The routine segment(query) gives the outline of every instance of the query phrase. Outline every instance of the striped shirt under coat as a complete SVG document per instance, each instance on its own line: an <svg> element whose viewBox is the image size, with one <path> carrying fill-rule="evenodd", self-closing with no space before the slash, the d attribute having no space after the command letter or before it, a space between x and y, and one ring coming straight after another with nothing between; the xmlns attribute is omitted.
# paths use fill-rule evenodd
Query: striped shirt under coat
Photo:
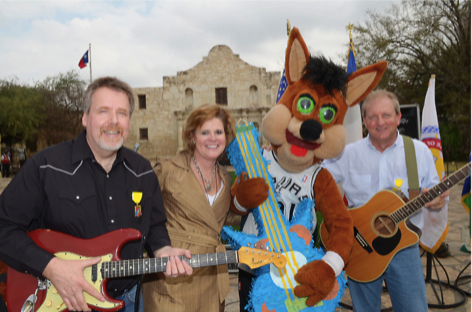
<svg viewBox="0 0 472 312"><path fill-rule="evenodd" d="M167 219L166 224L173 247L189 249L193 254L223 252L226 248L222 244L219 235L229 212L231 196L230 192L231 182L231 176L225 169L219 166L218 178L224 182L223 188L213 205L210 205L206 196L190 166L191 157L181 151L172 160L159 163L155 168L161 188ZM229 280L227 264L210 267L194 269L192 276L183 276L175 278L165 278L164 274L148 275L143 286L144 312L167 311L223 311L225 298L229 292Z"/></svg>

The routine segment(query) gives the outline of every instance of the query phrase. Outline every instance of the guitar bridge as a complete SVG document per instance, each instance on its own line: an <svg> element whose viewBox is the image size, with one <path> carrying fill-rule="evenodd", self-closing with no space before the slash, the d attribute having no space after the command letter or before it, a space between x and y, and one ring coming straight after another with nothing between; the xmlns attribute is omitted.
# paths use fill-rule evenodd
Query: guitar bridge
<svg viewBox="0 0 472 312"><path fill-rule="evenodd" d="M52 284L49 279L38 279L38 290L44 290L51 286Z"/></svg>
<svg viewBox="0 0 472 312"><path fill-rule="evenodd" d="M369 253L373 252L373 250L362 235L354 225L354 236L355 238L364 250L365 250Z"/></svg>
<svg viewBox="0 0 472 312"><path fill-rule="evenodd" d="M35 294L31 294L24 303L20 311L21 312L29 312L33 310L37 299L37 292L40 290L44 290L51 286L51 282L47 279L43 279L39 278L38 281L38 286L36 292L35 290Z"/></svg>

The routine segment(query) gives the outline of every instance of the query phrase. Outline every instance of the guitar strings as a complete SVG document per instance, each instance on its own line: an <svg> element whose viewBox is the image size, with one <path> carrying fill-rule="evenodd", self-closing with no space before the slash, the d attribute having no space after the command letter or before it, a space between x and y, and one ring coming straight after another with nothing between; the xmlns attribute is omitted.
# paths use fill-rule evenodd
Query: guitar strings
<svg viewBox="0 0 472 312"><path fill-rule="evenodd" d="M272 206L277 201L274 194L272 189L269 190L272 201L271 200L271 208L267 210L271 221L270 224L272 231L275 227L276 237L280 237L281 244L283 251L288 252L293 249L288 235L286 229L285 224L282 218L280 211L277 207ZM267 181L270 181L268 175L267 171L264 166L261 157L260 153L255 143L255 141L253 138L252 140L248 139L252 152L251 156L256 158L255 160L258 164L257 168L264 168L263 173L259 174ZM279 226L274 227L272 224L279 224L283 231L285 235L285 240L288 245L288 249L285 245L284 238L280 233ZM291 268L294 275L296 271L291 267L291 263L289 261L289 265ZM279 223L274 216L274 210L278 218ZM293 259L295 262L296 264L296 259Z"/></svg>
<svg viewBox="0 0 472 312"><path fill-rule="evenodd" d="M271 238L270 235L275 235L271 231L267 231L267 229L272 227L272 225L266 223L271 223L271 220L267 219L265 211L269 209L268 208L266 201L260 206L264 206L262 208L261 214L266 232L269 237L269 241L273 250L281 250L283 246L278 242L277 237ZM240 146L241 150L248 152L244 154L250 158L246 161L248 162L246 168L247 168L249 177L252 178L257 177L257 175L254 168L252 154L251 155L252 150L248 150L247 143L245 137L246 133L242 133L240 138L242 142L242 146ZM276 246L274 249L274 242Z"/></svg>
<svg viewBox="0 0 472 312"><path fill-rule="evenodd" d="M298 264L296 260L295 255L292 250L290 240L287 234L286 228L279 209L273 206L277 202L274 194L272 189L270 189L270 194L272 199L271 203L271 209L267 208L270 220L269 224L274 236L280 240L283 250L288 253L288 260L287 264L294 276L296 272L292 264L292 260L294 264L298 269ZM248 138L247 142L249 142L251 149L251 161L258 164L257 168L263 172L263 176L266 181L270 181L268 175L267 170L264 165L260 151L257 146L251 132L245 135L251 135L252 140ZM293 294L294 285L293 287L292 281L287 274L287 270L284 266L284 277L286 277L290 288ZM289 245L289 249L286 248L285 243L283 239L284 238L280 233L278 225L274 227L274 223L275 225L280 224L280 228L282 228L285 235L285 239L288 245ZM282 281L286 290L287 296L292 300L288 292L284 279ZM274 216L274 212L278 216L279 224ZM292 297L295 299L295 296ZM245 143L246 146L246 140Z"/></svg>
<svg viewBox="0 0 472 312"><path fill-rule="evenodd" d="M264 204L260 206L260 212L264 226L267 235L272 249L277 251L274 247L274 243L271 234L273 235L269 229L270 229L267 224L267 220L264 211L268 207ZM240 151L244 151L248 152L247 146L248 145L244 144L244 149L241 141L247 142L244 139L243 130L240 131L238 131L237 140L240 150ZM247 157L249 153L245 153L246 157L242 157L244 161L250 178L254 177L252 162L249 166ZM289 294L285 280L282 277L282 281L287 298L290 299L290 294ZM286 273L286 269L284 267L282 272L278 267L279 276L283 277L288 275L282 273ZM279 248L278 243L275 238L275 242ZM247 125L243 129L248 129Z"/></svg>
<svg viewBox="0 0 472 312"><path fill-rule="evenodd" d="M288 260L287 264L294 276L299 268L297 261L293 252L290 240L279 208L274 206L274 203L277 203L275 196L272 189L270 189L270 193L272 200L270 203L272 209L267 209L268 211L271 222L270 221L271 231L275 230L273 224L280 224L280 229L281 227L285 235L285 240L289 246L288 250L285 246L284 237L280 233L279 226L276 226L274 235L280 239L282 245L283 251L288 252ZM251 154L251 158L254 158L258 165L257 168L262 170L264 179L267 181L270 181L268 175L267 169L264 165L260 151L256 144L251 132L251 136L252 140L248 138L252 153ZM284 272L287 277L288 283L292 292L294 287L290 278L288 279L287 270L284 266ZM278 218L278 223L274 215L274 211ZM295 266L297 270L292 266L292 261ZM286 288L285 282L284 287Z"/></svg>
<svg viewBox="0 0 472 312"><path fill-rule="evenodd" d="M269 212L272 222L270 222L275 224L279 223L282 229L285 236L285 239L288 245L288 248L286 248L284 243L283 238L279 231L279 227L275 227L278 237L281 237L282 247L287 252L293 249L283 220L281 214L280 209L275 209L279 207L270 207L274 209L269 209ZM266 181L270 181L268 175L267 170L263 166L263 162L261 156L255 143L254 139L252 140L247 140L250 144L253 156L254 154L256 158L256 162L258 162L258 168L263 168L261 175ZM270 195L272 200L271 204L276 203L277 201L274 194L273 189L269 189ZM276 214L279 222L278 223L273 214L274 210Z"/></svg>
<svg viewBox="0 0 472 312"><path fill-rule="evenodd" d="M283 221L280 209L274 209L271 211L275 211L279 220L279 222L283 231L288 245L288 249L284 250L287 251L293 250L288 234L286 230L285 224ZM270 189L270 195L274 203L278 202L277 201L275 197L275 195L272 189ZM252 140L251 142L250 140L252 151L257 150L257 147L254 140ZM267 170L263 170L264 178L267 181L269 181ZM260 153L256 153L254 154L258 156L256 157L261 157ZM282 237L280 233L277 234ZM279 208L277 207L272 207L275 208ZM275 229L278 230L278 227Z"/></svg>
<svg viewBox="0 0 472 312"><path fill-rule="evenodd" d="M271 235L275 237L274 239L278 247L279 245L277 238L279 237L283 250L289 253L289 261L290 257L298 269L298 264L295 258L294 253L286 248L284 243L283 238L278 229L278 227L275 227L275 233L273 224L277 224L276 220L272 212L275 211L279 218L280 224L285 234L285 237L291 249L291 244L283 221L282 220L280 212L278 209L269 209L266 202L262 206L261 216L263 217L264 225L272 246ZM245 133L241 135L241 139L245 148L244 150L248 151L248 141L250 147L251 153L249 153L249 158L250 166L245 166L249 169L248 174L252 177L258 176L256 175L254 167L256 167L260 173L261 167L263 172L259 175L265 177L266 181L268 181L267 170L263 166L263 162L259 151L252 136L252 132L249 132L249 134ZM282 278L282 282L286 291L287 296L291 301L291 297L288 291L284 278L286 277L291 290L293 293L293 286L291 280L288 276L285 267L283 269L284 274L282 275L279 268L279 274ZM293 267L291 261L288 262L289 266L294 276L296 271ZM274 194L272 190L270 191L273 202L276 202ZM266 214L269 214L269 227L265 219L267 218ZM246 134L248 138L246 142L245 138ZM256 166L253 165L255 161Z"/></svg>
<svg viewBox="0 0 472 312"><path fill-rule="evenodd" d="M271 206L269 209L267 201L260 206L261 210L262 209L260 213L264 223L264 227L268 236L271 247L274 241L277 246L278 250L285 251L286 249L282 239L279 239L280 233L277 234L274 230L274 224L276 224L275 220L271 212L275 209L272 201ZM248 172L251 177L257 177L254 167L260 172L261 168L265 168L262 160L257 158L258 156L260 159L260 151L256 148L254 148L254 139L252 136L252 132L242 134L242 140L246 151L251 152L248 153L250 166ZM281 276L281 280L285 290L287 298L291 300L290 294L288 291L287 282L293 293L293 286L291 281L287 274L287 270L285 266L281 269L277 269L279 270L279 276ZM247 142L250 142L251 149L249 151ZM289 267L291 267L291 263L292 262L288 261ZM250 138L246 140L246 136L250 136ZM256 166L254 166L254 162L256 162ZM263 177L262 176L261 172L259 176ZM266 181L270 181L267 178ZM286 277L287 281L284 281ZM293 273L293 267L292 270Z"/></svg>

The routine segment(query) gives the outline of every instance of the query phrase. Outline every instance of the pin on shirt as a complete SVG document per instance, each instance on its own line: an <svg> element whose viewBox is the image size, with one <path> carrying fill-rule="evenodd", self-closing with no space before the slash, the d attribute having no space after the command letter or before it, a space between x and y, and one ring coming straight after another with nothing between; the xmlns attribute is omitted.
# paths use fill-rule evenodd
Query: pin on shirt
<svg viewBox="0 0 472 312"><path fill-rule="evenodd" d="M394 192L399 191L401 186L403 185L403 179L394 179L394 183L395 187L393 189Z"/></svg>
<svg viewBox="0 0 472 312"><path fill-rule="evenodd" d="M132 199L135 204L136 204L134 208L135 213L135 217L137 218L142 216L142 209L140 205L139 205L142 199L142 192L133 192L132 195Z"/></svg>

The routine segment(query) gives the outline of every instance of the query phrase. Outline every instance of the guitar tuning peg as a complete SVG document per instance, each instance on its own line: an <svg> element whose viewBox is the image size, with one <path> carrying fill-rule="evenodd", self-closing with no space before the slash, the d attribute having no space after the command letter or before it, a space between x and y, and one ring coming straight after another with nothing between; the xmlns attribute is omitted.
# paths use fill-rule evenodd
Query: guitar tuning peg
<svg viewBox="0 0 472 312"><path fill-rule="evenodd" d="M266 250L270 252L270 246L268 246L267 245Z"/></svg>
<svg viewBox="0 0 472 312"><path fill-rule="evenodd" d="M247 246L250 247L251 247L251 243L247 243Z"/></svg>

